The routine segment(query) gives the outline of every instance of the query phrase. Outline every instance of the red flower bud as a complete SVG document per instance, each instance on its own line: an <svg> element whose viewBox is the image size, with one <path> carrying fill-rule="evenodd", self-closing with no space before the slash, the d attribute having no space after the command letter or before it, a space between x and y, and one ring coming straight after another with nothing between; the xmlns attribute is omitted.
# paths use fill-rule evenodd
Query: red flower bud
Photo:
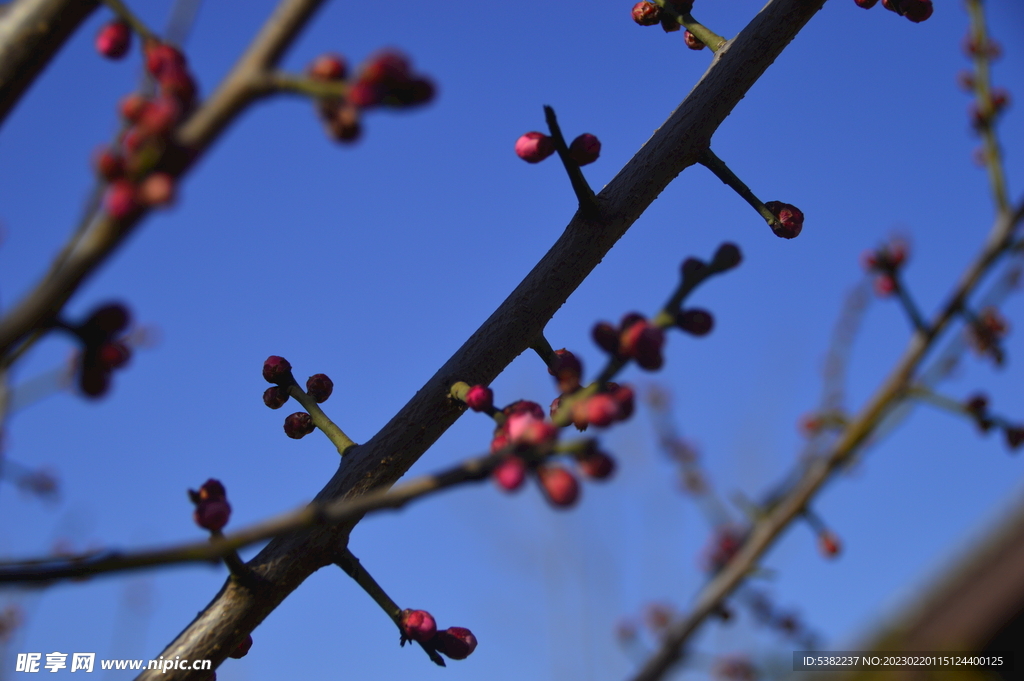
<svg viewBox="0 0 1024 681"><path fill-rule="evenodd" d="M110 59L120 59L127 53L130 47L132 31L129 25L121 20L115 20L103 26L97 35L94 46L101 55Z"/></svg>
<svg viewBox="0 0 1024 681"><path fill-rule="evenodd" d="M347 64L343 56L335 53L327 53L317 57L309 66L307 70L310 78L317 81L326 82L344 80L347 73Z"/></svg>
<svg viewBox="0 0 1024 681"><path fill-rule="evenodd" d="M297 412L287 416L284 425L284 430L287 436L293 439L300 439L313 432L314 428L309 414L304 412Z"/></svg>
<svg viewBox="0 0 1024 681"><path fill-rule="evenodd" d="M270 356L265 361L263 367L263 376L267 382L281 385L285 385L292 382L291 370L292 368L289 362L285 359L279 356Z"/></svg>
<svg viewBox="0 0 1024 681"><path fill-rule="evenodd" d="M579 486L575 477L564 468L557 466L545 466L537 468L537 472L541 488L549 502L556 507L566 508L575 504L579 495Z"/></svg>
<svg viewBox="0 0 1024 681"><path fill-rule="evenodd" d="M185 71L186 67L186 60L183 54L176 48L170 45L154 41L147 44L145 49L146 67L150 74L159 81Z"/></svg>
<svg viewBox="0 0 1024 681"><path fill-rule="evenodd" d="M139 209L136 187L133 183L125 179L119 179L110 184L104 198L105 209L112 218L120 220L125 218Z"/></svg>
<svg viewBox="0 0 1024 681"><path fill-rule="evenodd" d="M611 394L600 393L590 397L586 401L579 403L585 419L589 423L599 427L605 427L610 425L618 419L620 415L620 409L619 404Z"/></svg>
<svg viewBox="0 0 1024 681"><path fill-rule="evenodd" d="M581 473L589 478L597 480L603 480L608 478L615 472L615 460L607 454L598 450L594 450L586 455L579 461L578 466Z"/></svg>
<svg viewBox="0 0 1024 681"><path fill-rule="evenodd" d="M633 358L641 368L651 371L659 369L663 363L661 352L664 341L664 334L662 330L646 321L639 321L627 327L622 333L620 339L620 353L624 356Z"/></svg>
<svg viewBox="0 0 1024 681"><path fill-rule="evenodd" d="M120 178L124 173L124 160L120 155L115 153L108 148L102 148L94 155L94 165L98 175L105 180L109 182Z"/></svg>
<svg viewBox="0 0 1024 681"><path fill-rule="evenodd" d="M272 386L267 388L263 395L263 400L266 406L272 409L278 409L284 405L289 399L289 395L287 389L279 386Z"/></svg>
<svg viewBox="0 0 1024 681"><path fill-rule="evenodd" d="M98 366L108 371L119 368L126 364L130 358L131 353L128 347L123 342L105 342L96 349L96 361Z"/></svg>
<svg viewBox="0 0 1024 681"><path fill-rule="evenodd" d="M235 659L241 659L248 653L252 646L253 642L252 637L250 633L243 641L239 643L233 651L228 656Z"/></svg>
<svg viewBox="0 0 1024 681"><path fill-rule="evenodd" d="M564 393L576 390L580 385L580 380L582 373L582 365L579 359L565 348L555 351L556 356L547 372L556 378L560 392Z"/></svg>
<svg viewBox="0 0 1024 681"><path fill-rule="evenodd" d="M422 643L426 643L433 639L437 632L434 618L427 611L407 609L402 611L400 621L400 625L402 632L404 638Z"/></svg>
<svg viewBox="0 0 1024 681"><path fill-rule="evenodd" d="M657 5L644 0L635 4L632 9L632 17L635 22L642 26L650 26L658 24L660 21L661 8Z"/></svg>
<svg viewBox="0 0 1024 681"><path fill-rule="evenodd" d="M858 6L865 9L869 9L873 7L879 0L854 0L857 5Z"/></svg>
<svg viewBox="0 0 1024 681"><path fill-rule="evenodd" d="M778 222L772 226L774 233L781 238L791 239L797 236L801 233L804 221L804 214L797 208L793 205L777 201L772 201L765 204L766 208L775 216Z"/></svg>
<svg viewBox="0 0 1024 681"><path fill-rule="evenodd" d="M553 140L549 137L539 132L527 132L519 138L515 145L515 153L522 159L530 163L537 163L547 158L555 152L555 146Z"/></svg>
<svg viewBox="0 0 1024 681"><path fill-rule="evenodd" d="M820 549L823 555L828 558L834 558L841 552L841 545L837 536L833 533L827 530L820 533L818 539Z"/></svg>
<svg viewBox="0 0 1024 681"><path fill-rule="evenodd" d="M691 50L698 51L705 48L705 44L688 30L685 30L683 36L685 45Z"/></svg>
<svg viewBox="0 0 1024 681"><path fill-rule="evenodd" d="M493 407L493 391L488 387L481 385L475 385L468 390L465 402L470 409L477 412L489 412Z"/></svg>
<svg viewBox="0 0 1024 681"><path fill-rule="evenodd" d="M121 116L130 122L135 123L140 119L144 111L149 105L149 101L144 97L137 93L133 93L126 96L120 101L119 108Z"/></svg>
<svg viewBox="0 0 1024 681"><path fill-rule="evenodd" d="M323 374L315 374L307 379L306 386L307 394L311 397L318 403L323 403L331 396L334 385L330 378Z"/></svg>
<svg viewBox="0 0 1024 681"><path fill-rule="evenodd" d="M527 467L523 459L517 456L511 455L502 460L492 471L492 477L498 486L507 491L513 491L519 488L523 483L525 479Z"/></svg>
<svg viewBox="0 0 1024 681"><path fill-rule="evenodd" d="M739 265L742 260L742 255L738 247L734 244L727 242L719 246L714 256L711 264L713 268L721 272L731 269Z"/></svg>
<svg viewBox="0 0 1024 681"><path fill-rule="evenodd" d="M679 312L676 316L675 323L681 330L696 336L701 336L705 335L711 331L714 324L714 320L711 314L704 310L695 308L688 310Z"/></svg>
<svg viewBox="0 0 1024 681"><path fill-rule="evenodd" d="M605 322L599 322L592 328L592 338L599 347L609 354L617 354L619 346L619 333L617 329L609 323Z"/></svg>
<svg viewBox="0 0 1024 681"><path fill-rule="evenodd" d="M896 289L896 280L890 275L886 274L882 274L875 277L873 284L876 294L881 297L886 297L894 293Z"/></svg>
<svg viewBox="0 0 1024 681"><path fill-rule="evenodd" d="M437 651L453 660L462 660L469 656L477 647L477 640L470 630L460 627L451 627L446 630L438 633L434 641Z"/></svg>
<svg viewBox="0 0 1024 681"><path fill-rule="evenodd" d="M601 148L601 144L597 137L588 133L584 133L573 140L569 148L569 157L580 166L587 165L597 160L599 156Z"/></svg>
<svg viewBox="0 0 1024 681"><path fill-rule="evenodd" d="M226 491L222 483L215 479L210 478L197 491L189 490L189 497L196 507L193 516L197 525L212 532L218 532L226 525L230 517L231 508L226 499Z"/></svg>
<svg viewBox="0 0 1024 681"><path fill-rule="evenodd" d="M166 173L158 172L150 175L143 180L139 186L138 197L141 203L148 206L163 206L172 203L175 197L175 182L173 177Z"/></svg>

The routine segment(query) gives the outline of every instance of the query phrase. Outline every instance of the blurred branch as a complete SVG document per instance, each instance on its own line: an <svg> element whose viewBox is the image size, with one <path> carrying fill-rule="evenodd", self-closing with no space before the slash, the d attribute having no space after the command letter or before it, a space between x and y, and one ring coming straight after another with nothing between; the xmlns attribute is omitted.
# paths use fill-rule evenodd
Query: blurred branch
<svg viewBox="0 0 1024 681"><path fill-rule="evenodd" d="M946 303L927 327L913 336L902 358L867 404L851 420L827 454L810 461L802 475L787 495L779 500L765 517L753 527L746 541L730 562L699 594L690 613L667 630L662 646L634 677L632 681L654 681L661 678L681 658L683 646L708 615L713 613L730 593L739 586L757 565L758 561L793 520L801 517L810 502L838 468L844 464L869 437L890 411L904 399L914 374L940 333L957 317L967 298L998 259L1011 249L1014 228L1024 220L1024 199L1013 212L1000 212L983 249L962 276Z"/></svg>
<svg viewBox="0 0 1024 681"><path fill-rule="evenodd" d="M58 51L74 32L99 5L99 0L19 0L5 6L0 16L0 126L29 87Z"/></svg>

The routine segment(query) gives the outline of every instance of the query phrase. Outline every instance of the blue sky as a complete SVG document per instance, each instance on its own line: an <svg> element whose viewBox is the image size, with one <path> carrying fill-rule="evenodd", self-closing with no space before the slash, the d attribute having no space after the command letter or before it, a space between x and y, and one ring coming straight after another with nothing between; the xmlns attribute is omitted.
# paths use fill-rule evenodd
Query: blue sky
<svg viewBox="0 0 1024 681"><path fill-rule="evenodd" d="M246 113L187 178L176 207L154 216L69 303L69 315L82 316L104 300L124 300L161 341L135 357L103 401L59 393L12 415L4 455L27 466L51 466L62 478L62 499L49 505L0 487L0 552L14 558L46 553L60 536L77 546L133 547L199 539L184 491L214 476L226 483L236 528L306 503L337 468L337 454L319 433L292 442L280 430L285 414L262 406L261 362L272 353L289 358L299 379L326 372L337 387L324 409L358 443L370 438L496 307L556 239L575 209L569 184L555 159L530 167L512 153L518 135L544 126L542 104L554 105L567 137L590 131L603 141L602 157L584 171L595 189L605 185L686 95L711 58L685 49L680 35L634 25L626 2L593 2L586 13L562 4L524 0L514 7L488 2L442 11L422 3L328 4L285 60L296 71L321 52L338 50L357 63L380 47L399 46L440 86L437 102L416 112L371 114L359 145L339 148L324 137L310 104L291 97L262 103ZM698 290L691 302L715 313L716 329L704 339L671 335L664 370L653 376L631 368L622 378L641 387L655 380L673 390L675 423L699 447L718 490L755 497L790 469L803 442L795 423L820 399L820 367L845 293L863 279L858 255L899 231L914 241L907 280L926 313L935 310L987 235L993 215L985 173L972 165L967 96L954 85L968 18L958 3L938 3L933 18L918 26L883 10L831 0L787 49L715 134L713 148L761 199L796 203L808 217L801 237L778 240L746 204L702 167L689 168L661 195L549 323L547 338L578 353L592 373L602 357L588 337L592 323L634 310L652 314L670 293L685 256L707 257L726 239L742 246L744 265ZM222 665L217 678L243 681L289 677L387 679L414 672L440 679L626 678L633 664L613 642L614 625L656 599L684 606L704 581L696 559L710 532L691 500L678 493L673 468L656 449L648 413L602 436L621 467L610 485L586 484L577 509L553 512L532 489L508 498L486 483L361 522L350 548L401 605L431 610L441 626L471 627L481 642L472 658L437 671L418 651L398 648L393 626L340 570L323 570L312 577L256 630L249 657ZM899 609L1022 494L1023 461L963 420L923 407L824 492L815 507L846 545L840 560L823 561L806 526L793 527L764 561L774 576L761 586L841 650ZM8 307L30 289L71 230L91 184L90 154L117 129L114 106L137 82L138 50L117 64L95 56L92 37L109 15L99 12L73 39L0 130L0 306ZM189 567L0 595L24 606L28 618L8 652L96 652L99 657L154 657L220 589L224 569ZM203 94L209 94L274 6L253 0L244 9L214 2L203 7L186 49ZM870 305L850 363L849 406L861 405L903 351L910 329L892 300ZM1006 369L969 357L943 389L957 399L984 388L998 411L1024 421L1019 363L1021 298L1010 298L1004 312L1019 329L1009 339ZM1016 97L1024 93L1024 6L1013 0L987 2L993 33L1005 48L993 78ZM421 459L411 474L437 470L487 449L488 419L468 413ZM524 353L494 384L498 403L555 397L550 380L537 357ZM696 644L700 651L790 650L789 643L742 626L708 628ZM733 36L760 8L759 2L698 3L693 13L722 36ZM1011 106L1001 125L1012 198L1020 198L1024 133L1019 106ZM16 369L14 386L63 365L72 349L66 338L44 340ZM150 25L162 26L169 0L132 3Z"/></svg>

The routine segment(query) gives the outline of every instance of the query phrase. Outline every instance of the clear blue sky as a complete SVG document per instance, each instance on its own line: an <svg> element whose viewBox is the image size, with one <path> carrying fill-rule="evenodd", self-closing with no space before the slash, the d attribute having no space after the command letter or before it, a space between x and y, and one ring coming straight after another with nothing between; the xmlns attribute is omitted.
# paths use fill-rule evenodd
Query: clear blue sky
<svg viewBox="0 0 1024 681"><path fill-rule="evenodd" d="M294 442L281 433L284 415L262 406L261 361L272 353L289 358L299 378L326 372L337 386L325 409L357 442L370 438L505 297L561 232L573 213L574 197L556 160L530 167L512 154L517 136L543 126L542 104L554 105L567 136L591 131L603 141L602 157L585 172L596 189L606 184L678 104L708 65L710 54L685 50L681 36L633 24L629 2L555 3L526 0L445 7L413 2L329 4L285 60L296 71L322 51L339 50L357 63L377 48L397 45L440 85L437 103L412 113L369 115L362 143L341 149L324 138L310 104L296 99L268 101L247 112L185 181L178 206L151 219L68 306L76 316L109 299L124 300L163 340L135 357L104 401L60 393L12 415L5 455L28 466L52 466L63 480L60 503L47 505L0 487L0 553L16 558L46 553L59 536L76 546L142 546L201 538L184 491L213 476L227 484L236 528L305 503L335 471L338 455L319 433ZM803 235L793 241L778 240L744 202L701 167L687 169L640 219L547 327L552 344L578 352L592 372L602 357L588 337L591 324L635 309L652 314L669 293L685 256L707 257L725 239L741 245L744 265L700 290L692 301L715 312L716 329L704 339L671 335L664 370L653 378L674 390L676 423L701 446L710 475L721 492L756 496L791 468L802 441L795 422L819 400L821 364L844 294L862 279L858 254L900 230L914 239L907 279L924 310L933 311L978 249L994 217L985 174L972 165L967 96L954 85L968 18L959 3L937 2L934 17L918 26L883 10L831 0L788 48L715 135L712 147L762 199L794 202L808 215ZM416 650L398 648L394 627L340 570L322 570L259 627L249 657L222 665L218 678L228 681L310 678L392 679L411 672L439 679L622 679L633 665L614 643L614 625L655 599L685 605L703 582L696 560L709 532L692 501L677 493L674 470L655 447L649 415L643 412L603 437L621 467L609 485L585 485L581 505L569 512L552 512L532 488L509 499L487 484L426 500L401 513L369 518L353 532L351 547L400 605L430 609L441 626L469 626L481 642L471 659L438 671ZM914 594L1023 492L1024 461L963 420L923 407L822 495L816 507L847 548L839 561L821 560L808 527L795 526L764 561L776 576L763 585L781 605L793 608L835 648L850 644ZM92 181L88 158L115 130L114 104L137 82L138 51L116 65L94 55L92 37L108 15L101 11L77 34L0 130L0 302L5 308L29 290L71 230ZM221 588L223 568L187 567L24 592L5 591L29 616L8 652L96 652L99 657L154 657ZM270 0L204 6L186 48L203 93L209 93L272 9ZM870 306L850 364L850 406L862 404L906 346L909 328L892 301ZM1020 335L1024 303L1013 297L1004 309L1016 326L1004 371L970 357L944 390L958 399L984 387L1000 412L1024 421ZM992 0L989 19L1006 55L994 68L995 82L1024 98L1024 6L1016 0ZM437 470L486 449L490 428L486 418L467 414L419 461L413 474ZM555 393L541 361L525 353L494 383L499 404L526 397L547 404ZM757 0L697 1L694 14L721 35L733 36L762 6ZM786 642L742 628L709 630L696 644L701 651L791 648ZM1020 198L1024 133L1020 105L1012 105L1002 124L1012 198ZM40 344L16 370L14 385L62 365L73 347L56 336ZM133 2L147 22L162 26L170 0ZM653 377L631 369L623 378L642 387Z"/></svg>

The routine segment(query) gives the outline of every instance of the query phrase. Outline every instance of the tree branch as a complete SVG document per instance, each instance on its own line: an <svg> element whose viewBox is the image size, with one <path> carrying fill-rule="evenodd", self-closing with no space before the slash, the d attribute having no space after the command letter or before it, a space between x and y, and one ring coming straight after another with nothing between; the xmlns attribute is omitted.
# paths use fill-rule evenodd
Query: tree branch
<svg viewBox="0 0 1024 681"><path fill-rule="evenodd" d="M517 356L532 344L547 322L639 216L680 172L695 163L714 133L754 83L823 4L825 0L772 0L739 35L720 49L707 72L673 114L598 196L603 208L601 220L575 215L558 241L512 293L454 355L371 441L349 450L338 471L316 497L316 501L358 497L371 489L392 486L464 411L448 397L449 387L458 380L487 385ZM228 583L198 617L162 653L165 658L212 659L217 666L227 655L226 644L239 631L251 631L314 571L331 563L334 550L345 541L356 520L331 527L317 527L306 533L276 539L249 563L271 586L257 594ZM171 670L166 674L143 673L137 678L148 681L200 678L185 670Z"/></svg>

